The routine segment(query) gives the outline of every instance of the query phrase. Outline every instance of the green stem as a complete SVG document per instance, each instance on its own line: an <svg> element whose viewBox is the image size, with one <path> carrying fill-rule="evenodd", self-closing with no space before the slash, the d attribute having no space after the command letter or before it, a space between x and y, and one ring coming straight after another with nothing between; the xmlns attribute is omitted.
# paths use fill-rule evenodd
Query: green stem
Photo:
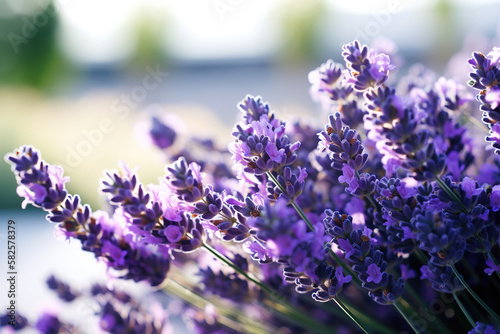
<svg viewBox="0 0 500 334"><path fill-rule="evenodd" d="M353 277L354 281L357 285L361 286L361 283L357 276L357 274L353 271L351 267L344 263L333 250L330 249L329 253L342 268ZM315 231L314 227L303 211L300 206L296 204L294 199L291 204L297 212L306 223L312 231ZM276 178L268 171L266 174L280 189L283 193L285 191Z"/></svg>
<svg viewBox="0 0 500 334"><path fill-rule="evenodd" d="M366 324L370 327L378 332L388 334L396 334L396 332L373 319L373 318L366 315L365 313L361 312L354 308L350 307L348 303L344 301L344 305L361 321Z"/></svg>
<svg viewBox="0 0 500 334"><path fill-rule="evenodd" d="M331 248L329 252L338 264L348 273L352 276L354 281L357 285L361 286L361 282L357 276L357 274L353 271L351 267L343 262ZM314 227L303 211L300 207L293 198L291 204L299 215L306 223L311 230L314 231ZM352 313L347 308L343 307L339 304L338 300L334 299L341 308L364 332L364 330L359 323L354 317ZM265 174L274 182L274 184L278 186L283 193L285 190L274 176L269 171Z"/></svg>
<svg viewBox="0 0 500 334"><path fill-rule="evenodd" d="M450 266L454 273L466 289L475 300L489 313L491 317L495 319L496 322L500 323L500 317L482 300L471 288L467 283L465 280L455 267L454 265L450 265Z"/></svg>
<svg viewBox="0 0 500 334"><path fill-rule="evenodd" d="M314 227L301 208L296 204L294 199L293 198L291 204L297 212L306 223L311 230L314 231ZM286 193L286 191L274 176L271 172L266 172L266 175L274 182L276 186L278 186L283 193Z"/></svg>
<svg viewBox="0 0 500 334"><path fill-rule="evenodd" d="M166 293L182 299L197 308L203 311L207 305L211 304L216 307L219 316L216 321L229 328L237 329L242 332L252 333L267 334L273 333L277 329L269 329L263 328L259 322L252 319L245 315L236 308L224 307L206 299L200 295L187 288L183 285L169 277L168 284L163 289Z"/></svg>
<svg viewBox="0 0 500 334"><path fill-rule="evenodd" d="M489 130L488 129L485 125L485 124L481 122L474 117L470 115L466 115L467 120L474 124L475 125L484 132L488 134L489 134Z"/></svg>
<svg viewBox="0 0 500 334"><path fill-rule="evenodd" d="M357 273L353 271L353 270L348 264L344 263L340 257L331 249L330 248L329 253L334 259L337 263L338 264L342 267L345 272L353 277L353 280L355 284L361 287L361 282L358 277Z"/></svg>
<svg viewBox="0 0 500 334"><path fill-rule="evenodd" d="M415 252L415 253L423 265L427 265L429 261L429 259L423 251L417 246L415 248L414 246Z"/></svg>
<svg viewBox="0 0 500 334"><path fill-rule="evenodd" d="M465 206L460 199L457 194L453 192L439 176L436 176L436 180L440 187L457 203L460 207L462 211L468 214L471 212L465 207Z"/></svg>
<svg viewBox="0 0 500 334"><path fill-rule="evenodd" d="M314 227L301 208L296 204L295 200L293 200L291 204L295 209L301 217L306 223L311 230L314 231Z"/></svg>
<svg viewBox="0 0 500 334"><path fill-rule="evenodd" d="M363 332L368 334L368 333L359 322L352 312L337 298L333 298L333 299L337 304L350 318Z"/></svg>
<svg viewBox="0 0 500 334"><path fill-rule="evenodd" d="M431 310L429 308L420 296L409 284L405 284L406 291L410 292L409 293L417 302L420 306L422 308L426 311L427 314L432 314ZM438 328L440 333L449 333L449 331L443 323L440 318L436 318L436 321L433 321L433 325L434 323Z"/></svg>
<svg viewBox="0 0 500 334"><path fill-rule="evenodd" d="M397 334L397 332L378 322L371 317L368 316L364 313L359 311L355 308L351 306L348 302L342 301L343 305L353 313L355 317L372 329L376 330L378 332L388 334ZM315 301L315 305L333 314L337 315L346 315L342 311L335 307L330 303L316 303ZM336 298L340 301L339 297ZM309 298L308 301L312 301Z"/></svg>
<svg viewBox="0 0 500 334"><path fill-rule="evenodd" d="M403 317L405 320L413 330L416 334L421 334L412 322L407 316L401 308L395 303L394 302L394 306Z"/></svg>
<svg viewBox="0 0 500 334"><path fill-rule="evenodd" d="M292 317L298 325L308 329L315 333L328 333L331 331L327 327L315 321L311 318L287 304L283 297L278 294L266 285L257 279L251 276L247 273L233 264L230 260L206 243L205 242L202 246L214 256L232 268L237 272L258 286L276 300L277 305L281 310L280 312Z"/></svg>
<svg viewBox="0 0 500 334"><path fill-rule="evenodd" d="M280 301L284 301L282 297L276 293L266 285L261 282L248 274L243 270L236 266L228 259L223 255L221 254L211 246L205 243L204 242L202 246L214 256L232 268L237 272L258 286L269 294L273 297Z"/></svg>
<svg viewBox="0 0 500 334"><path fill-rule="evenodd" d="M372 197L371 195L368 195L366 196L371 205L377 210L378 210L378 207L375 201Z"/></svg>
<svg viewBox="0 0 500 334"><path fill-rule="evenodd" d="M476 324L470 315L467 311L462 303L459 299L455 292L453 292L453 296L455 300L462 312L465 316L473 328L477 325Z"/></svg>

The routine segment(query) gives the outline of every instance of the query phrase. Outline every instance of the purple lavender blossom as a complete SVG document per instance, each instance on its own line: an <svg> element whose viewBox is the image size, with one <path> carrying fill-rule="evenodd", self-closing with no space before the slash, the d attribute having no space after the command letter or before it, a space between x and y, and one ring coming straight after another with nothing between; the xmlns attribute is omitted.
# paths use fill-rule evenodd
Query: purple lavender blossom
<svg viewBox="0 0 500 334"><path fill-rule="evenodd" d="M465 289L450 267L448 266L443 267L430 264L421 267L421 279L428 279L431 283L433 289L440 292L449 293L454 293Z"/></svg>
<svg viewBox="0 0 500 334"><path fill-rule="evenodd" d="M8 311L0 315L0 328L4 327L9 328L5 331L7 332L7 330L11 330L16 331L21 330L28 326L28 322L26 318L24 317L23 317L17 310L15 315L13 315Z"/></svg>
<svg viewBox="0 0 500 334"><path fill-rule="evenodd" d="M445 266L452 265L460 260L464 254L466 244L464 239L460 234L459 228L453 228L453 222L444 218L441 212L437 212L427 211L423 212L419 209L417 209L412 220L412 224L416 231L416 239L419 243L420 248L428 252L431 257L430 263L439 266Z"/></svg>
<svg viewBox="0 0 500 334"><path fill-rule="evenodd" d="M500 123L496 123L492 125L490 129L489 134L486 138L486 140L492 142L491 144L494 149L495 147L495 152L496 154L500 154Z"/></svg>
<svg viewBox="0 0 500 334"><path fill-rule="evenodd" d="M500 273L500 266L495 264L491 258L488 258L486 261L486 265L489 267L484 270L485 274L486 273L490 276L495 272Z"/></svg>
<svg viewBox="0 0 500 334"><path fill-rule="evenodd" d="M249 174L261 175L267 172L276 171L283 167L291 164L296 160L297 156L295 152L300 146L300 142L290 143L288 136L284 134L285 126L275 119L271 122L268 117L261 117L260 121L254 121L249 124L237 124L233 133L234 140L229 146L229 151L233 154L232 159L238 168Z"/></svg>
<svg viewBox="0 0 500 334"><path fill-rule="evenodd" d="M203 175L201 172L201 167L195 163L188 164L185 158L181 157L170 166L167 169L166 179L172 191L184 201L191 203L198 201L204 196L204 189L202 181Z"/></svg>
<svg viewBox="0 0 500 334"><path fill-rule="evenodd" d="M49 313L44 313L39 318L35 326L37 330L41 333L46 334L59 333L61 329L63 329L64 325L58 318L56 315Z"/></svg>
<svg viewBox="0 0 500 334"><path fill-rule="evenodd" d="M67 302L71 302L79 296L79 293L75 291L66 283L58 279L53 275L52 275L48 278L47 283L49 289L54 290L57 294L59 298Z"/></svg>
<svg viewBox="0 0 500 334"><path fill-rule="evenodd" d="M152 122L153 124L149 132L149 134L154 145L161 149L165 149L171 147L175 140L176 136L176 132L171 128L160 121L157 117L153 117Z"/></svg>
<svg viewBox="0 0 500 334"><path fill-rule="evenodd" d="M310 72L308 76L309 81L311 85L310 93L314 101L322 103L324 108L328 110L331 107L336 105L340 106L344 104L349 97L353 90L351 86L347 86L342 84L345 75L341 65L336 63L329 59L315 70Z"/></svg>
<svg viewBox="0 0 500 334"><path fill-rule="evenodd" d="M243 113L243 117L245 124L250 124L255 121L259 121L263 115L273 124L276 124L274 120L274 114L275 113L271 112L269 104L266 102L264 102L260 96L255 97L251 95L247 95L238 105L238 109Z"/></svg>
<svg viewBox="0 0 500 334"><path fill-rule="evenodd" d="M375 215L381 214L374 222L379 229L384 238L387 243L396 249L401 252L408 253L413 250L415 236L411 222L417 202L416 198L417 190L407 186L405 182L398 179L388 179L384 177L376 182L375 193L375 198L382 207L381 212Z"/></svg>
<svg viewBox="0 0 500 334"><path fill-rule="evenodd" d="M21 207L25 208L27 204L32 204L33 206L40 207L48 211L55 209L63 202L67 194L64 184L70 179L62 177L62 169L58 166L51 166L40 160L39 152L30 146L22 146L12 154L6 156L6 161L12 165L12 170L16 176L18 183L17 194L25 198Z"/></svg>
<svg viewBox="0 0 500 334"><path fill-rule="evenodd" d="M384 253L380 250L375 248L371 238L372 231L369 228L352 230L352 217L342 214L337 211L325 210L325 217L323 221L327 234L333 237L333 242L337 243L345 254L345 258L352 267L353 271L357 273L363 287L369 290L369 296L376 302L383 305L395 303L405 292L404 281L401 277L396 280L393 275L386 272L388 263L384 258Z"/></svg>
<svg viewBox="0 0 500 334"><path fill-rule="evenodd" d="M346 183L349 185L346 189L349 193L353 193L357 190L359 185L358 178L356 174L356 170L346 163L345 162L342 168L342 173L343 173L338 179L339 183Z"/></svg>
<svg viewBox="0 0 500 334"><path fill-rule="evenodd" d="M480 322L476 322L476 327L474 327L470 332L469 330L468 334L500 334L500 330L499 330L493 326L488 324L484 324Z"/></svg>
<svg viewBox="0 0 500 334"><path fill-rule="evenodd" d="M496 185L492 187L492 191L490 195L490 204L492 208L492 211L497 212L499 209L500 211L500 185Z"/></svg>
<svg viewBox="0 0 500 334"><path fill-rule="evenodd" d="M315 272L318 277L320 282L319 284L315 282L310 278L304 275L295 278L296 290L299 293L303 293L312 292L312 298L319 302L327 302L337 297L342 290L345 284L349 283L352 279L351 275L344 276L342 267L335 267L324 262L323 262L319 265L318 265ZM294 275L290 272L285 272L286 277L290 277Z"/></svg>
<svg viewBox="0 0 500 334"><path fill-rule="evenodd" d="M380 283L380 282L382 279L382 275L381 270L376 264L372 263L367 268L366 274L367 273L368 274L367 281L367 282Z"/></svg>
<svg viewBox="0 0 500 334"><path fill-rule="evenodd" d="M342 122L340 118L340 113L335 113L335 115L329 115L329 123L325 126L325 130L319 133L318 134L319 140L318 149L321 151L328 150L332 152L330 157L332 161L332 167L338 170L342 170L344 164L348 164L352 169L357 171L363 167L368 157L367 153L363 153L364 148L361 144L360 136L353 130L346 126L342 126Z"/></svg>
<svg viewBox="0 0 500 334"><path fill-rule="evenodd" d="M497 64L500 53L500 48L496 47L485 57L482 53L476 52L472 53L473 58L469 59L469 63L473 70L469 75L471 79L469 85L480 91L475 97L481 104L480 109L483 113L482 118L483 122L490 127L490 135L485 139L492 142L496 154L500 154L500 146L498 137L499 129L495 126L500 120L499 94L500 80L500 70Z"/></svg>
<svg viewBox="0 0 500 334"><path fill-rule="evenodd" d="M358 40L345 45L344 44L342 55L349 70L349 76L346 81L346 83L351 84L356 91L364 91L370 88L375 88L384 84L388 77L389 71L394 70L395 66L391 64L389 56L382 53L376 53L373 49L369 49L366 45L361 46Z"/></svg>
<svg viewBox="0 0 500 334"><path fill-rule="evenodd" d="M182 157L171 166L166 168L169 173L166 177L167 183L179 200L187 202L184 208L208 223L215 227L225 241L233 240L239 242L243 241L250 236L250 230L246 223L246 217L239 212L235 212L231 203L226 202L226 194L224 190L219 193L215 191L211 185L204 186L202 182L203 175L198 164L192 163L188 166L184 158ZM203 230L199 226L199 221L195 224L197 232L191 235L196 236L190 240L193 242L194 250L202 245ZM184 236L183 240L188 240Z"/></svg>
<svg viewBox="0 0 500 334"><path fill-rule="evenodd" d="M107 287L99 285L94 285L91 289L91 294L97 302L98 307L99 327L103 330L110 333L153 334L157 334L164 333L164 330L167 326L167 320L161 306L157 302L149 303L147 308L139 303L134 297L125 292L120 290L110 289Z"/></svg>
<svg viewBox="0 0 500 334"><path fill-rule="evenodd" d="M294 173L290 167L284 167L282 174L277 175L277 179L280 185L275 185L273 181L268 181L267 186L267 190L268 198L272 201L282 198L286 199L289 204L297 198L302 192L304 188L305 183L304 181L307 176L307 173L305 169L298 168L298 174ZM286 191L284 192L280 189L282 188Z"/></svg>
<svg viewBox="0 0 500 334"><path fill-rule="evenodd" d="M21 147L15 154L7 156L7 160L13 165L12 169L16 176L19 186L30 190L35 183L46 189L46 195L40 202L32 202L28 199L33 205L40 206L49 213L47 219L52 222L58 223L59 232L68 238L75 238L81 241L83 249L94 253L97 258L102 260L111 268L123 272L121 278L137 281L145 280L155 286L163 282L169 269L170 261L164 254L146 244L132 240L127 236L124 227L119 225L106 214L101 212L92 213L88 205L82 206L79 197L68 195L64 187L66 179L62 177L62 171L58 166L52 167L39 158L39 153L31 147ZM132 181L127 184L115 178L116 184L108 184L116 190L115 199L122 199L129 195L134 186ZM121 188L126 190L120 192Z"/></svg>

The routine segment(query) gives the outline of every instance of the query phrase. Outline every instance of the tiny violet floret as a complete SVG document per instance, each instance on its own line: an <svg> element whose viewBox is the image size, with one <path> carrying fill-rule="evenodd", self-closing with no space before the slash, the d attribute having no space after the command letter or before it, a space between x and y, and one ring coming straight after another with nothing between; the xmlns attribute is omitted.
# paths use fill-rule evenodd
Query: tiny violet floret
<svg viewBox="0 0 500 334"><path fill-rule="evenodd" d="M500 273L500 266L495 264L491 258L488 258L486 261L486 265L489 267L485 269L484 272L490 276L495 272Z"/></svg>
<svg viewBox="0 0 500 334"><path fill-rule="evenodd" d="M492 191L490 195L490 204L492 208L492 211L497 212L499 209L500 211L500 185L495 185L492 189Z"/></svg>
<svg viewBox="0 0 500 334"><path fill-rule="evenodd" d="M350 186L346 189L352 193L356 191L359 185L358 180L358 178L355 172L354 168L345 163L344 164L342 168L343 175L339 176L338 181L341 183L346 183Z"/></svg>
<svg viewBox="0 0 500 334"><path fill-rule="evenodd" d="M381 269L375 264L373 263L369 265L367 269L368 279L367 277L367 282L372 282L378 284L382 280L382 276Z"/></svg>

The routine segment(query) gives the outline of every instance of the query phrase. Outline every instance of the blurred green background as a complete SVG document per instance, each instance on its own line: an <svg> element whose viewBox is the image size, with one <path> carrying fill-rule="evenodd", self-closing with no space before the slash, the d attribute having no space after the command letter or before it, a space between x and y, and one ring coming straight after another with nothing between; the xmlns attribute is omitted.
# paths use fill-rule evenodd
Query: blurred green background
<svg viewBox="0 0 500 334"><path fill-rule="evenodd" d="M318 107L309 100L307 73L329 58L340 61L341 46L357 37L365 44L380 43L396 48L406 61L403 65L419 60L441 73L455 76L465 84L467 69L466 58L475 48L487 53L492 44L498 45L498 25L499 1L451 1L439 0L405 1L401 0L373 1L364 0L340 1L188 0L184 1L130 0L117 1L71 0L0 0L0 152L2 156L23 144L30 144L40 149L45 160L65 166L66 174L71 177L70 192L81 194L85 202L97 207L102 203L96 191L103 169L116 168L119 159L140 167L139 173L144 183L155 182L163 173L164 160L160 154L143 139L151 114L175 114L180 121L173 125L182 134L217 138L223 146L230 140L230 129L239 116L235 105L248 93L261 96L285 117L307 115L318 118ZM21 201L15 194L16 183L8 166L3 160L0 164L1 209L19 209ZM383 38L393 40L395 44L387 44Z"/></svg>

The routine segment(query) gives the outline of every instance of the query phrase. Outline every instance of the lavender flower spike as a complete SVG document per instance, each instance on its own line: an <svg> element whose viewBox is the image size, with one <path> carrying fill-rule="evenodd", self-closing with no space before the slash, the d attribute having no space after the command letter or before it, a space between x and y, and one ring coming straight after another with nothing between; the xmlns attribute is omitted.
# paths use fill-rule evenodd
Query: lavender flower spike
<svg viewBox="0 0 500 334"><path fill-rule="evenodd" d="M352 84L354 89L361 92L372 88L376 88L383 85L388 78L389 71L394 70L396 67L390 63L390 58L386 54L380 53L376 53L373 49L369 49L366 45L361 46L360 42L356 40L343 46L343 50L342 55L349 70L349 76L346 81L348 84Z"/></svg>
<svg viewBox="0 0 500 334"><path fill-rule="evenodd" d="M68 195L63 185L67 180L62 175L62 169L57 166L51 166L41 160L38 151L29 146L23 146L10 155L6 155L6 160L12 164L12 170L16 176L20 191L17 192L25 197L25 201L42 208L49 213L46 218L51 222L58 223L58 233L68 238L75 238L81 241L83 250L93 252L97 258L103 261L111 268L122 274L121 278L137 281L147 280L152 286L160 285L165 279L170 265L169 258L163 253L146 244L137 241L133 241L127 236L124 227L117 223L104 212L92 212L88 205L81 205L79 197ZM131 184L127 185L121 184L125 189L129 190L135 186ZM36 192L40 193L36 197L32 194ZM127 191L120 195L129 195ZM118 195L120 190L116 187Z"/></svg>

